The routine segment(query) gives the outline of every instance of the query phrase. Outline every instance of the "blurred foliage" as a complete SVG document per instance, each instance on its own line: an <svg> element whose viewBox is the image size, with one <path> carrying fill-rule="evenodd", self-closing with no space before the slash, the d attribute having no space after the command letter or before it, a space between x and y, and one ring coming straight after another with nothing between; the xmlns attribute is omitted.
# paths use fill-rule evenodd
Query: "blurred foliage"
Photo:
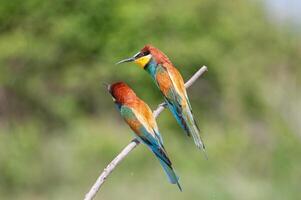
<svg viewBox="0 0 301 200"><path fill-rule="evenodd" d="M154 84L145 72L132 64L114 66L118 60L132 55L149 42L164 51L187 80L201 65L207 65L210 70L189 89L189 95L207 145L209 160L205 161L193 145L192 141L185 138L168 111L163 112L158 120L165 144L181 180L184 191L179 193L176 187L168 183L158 163L145 147L138 147L113 173L95 199L247 199L300 199L301 155L301 95L300 90L301 78L301 38L287 27L276 25L268 19L261 1L220 1L214 0L164 1L78 0L72 1L2 0L0 10L0 199L81 199L101 170L131 139L130 130L119 117L102 83L123 80L130 84L141 98L154 108L162 99Z"/></svg>

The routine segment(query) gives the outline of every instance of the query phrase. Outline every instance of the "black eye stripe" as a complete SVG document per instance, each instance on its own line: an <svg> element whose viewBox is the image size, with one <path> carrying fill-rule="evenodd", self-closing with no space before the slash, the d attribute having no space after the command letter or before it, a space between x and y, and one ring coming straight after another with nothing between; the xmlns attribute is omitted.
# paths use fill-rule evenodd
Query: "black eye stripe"
<svg viewBox="0 0 301 200"><path fill-rule="evenodd" d="M151 53L148 51L144 51L146 52L143 52L144 57L145 56Z"/></svg>
<svg viewBox="0 0 301 200"><path fill-rule="evenodd" d="M141 52L136 56L135 57L136 59L147 55L151 53L148 51L144 51L146 52Z"/></svg>

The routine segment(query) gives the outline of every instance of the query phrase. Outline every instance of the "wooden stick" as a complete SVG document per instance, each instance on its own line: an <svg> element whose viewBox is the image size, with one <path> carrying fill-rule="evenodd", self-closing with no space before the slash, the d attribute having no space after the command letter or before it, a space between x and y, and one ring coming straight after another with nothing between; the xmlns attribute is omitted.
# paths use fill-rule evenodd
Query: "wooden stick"
<svg viewBox="0 0 301 200"><path fill-rule="evenodd" d="M96 181L89 191L85 196L84 200L92 200L107 178L113 171L120 162L137 146L139 145L139 141L136 139L134 139L119 153L103 171L97 179ZM207 71L208 71L206 66L203 66L185 83L185 87L188 88L203 74ZM154 117L157 118L161 112L165 109L166 103L162 103L158 105L158 106L153 112Z"/></svg>

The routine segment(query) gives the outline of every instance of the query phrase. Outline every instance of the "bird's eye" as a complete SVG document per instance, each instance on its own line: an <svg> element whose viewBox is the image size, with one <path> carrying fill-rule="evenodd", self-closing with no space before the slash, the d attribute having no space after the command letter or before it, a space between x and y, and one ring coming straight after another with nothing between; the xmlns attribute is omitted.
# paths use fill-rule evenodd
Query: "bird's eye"
<svg viewBox="0 0 301 200"><path fill-rule="evenodd" d="M145 56L149 54L151 53L148 51L146 51L142 53L144 57Z"/></svg>

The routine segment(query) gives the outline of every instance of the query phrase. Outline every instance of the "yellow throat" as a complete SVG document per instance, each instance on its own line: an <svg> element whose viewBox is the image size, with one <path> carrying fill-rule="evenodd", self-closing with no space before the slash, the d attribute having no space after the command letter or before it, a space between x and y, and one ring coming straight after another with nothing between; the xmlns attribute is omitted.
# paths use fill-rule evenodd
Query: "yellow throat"
<svg viewBox="0 0 301 200"><path fill-rule="evenodd" d="M142 68L143 68L147 65L151 58L152 57L151 54L148 54L148 55L141 57L135 60L134 62L140 66Z"/></svg>

